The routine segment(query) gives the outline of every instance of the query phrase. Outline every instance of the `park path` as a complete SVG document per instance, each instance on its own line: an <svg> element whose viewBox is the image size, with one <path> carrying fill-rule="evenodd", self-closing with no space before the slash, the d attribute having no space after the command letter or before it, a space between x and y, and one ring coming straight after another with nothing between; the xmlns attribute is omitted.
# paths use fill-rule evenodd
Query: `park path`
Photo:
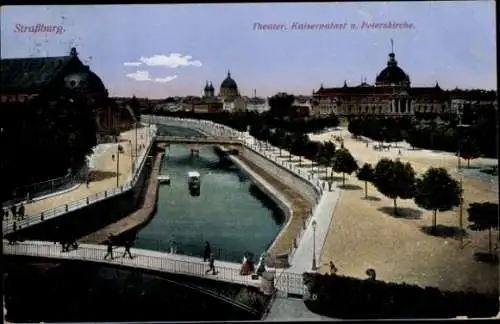
<svg viewBox="0 0 500 324"><path fill-rule="evenodd" d="M398 200L398 206L405 217L394 217L390 215L393 203L370 184L368 184L369 199L364 199L364 184L353 175L347 177L346 181L350 186L351 190L343 190L321 256L321 272L328 272L328 268L325 264L333 260L340 274L360 278L366 278L365 272L367 268L374 268L377 272L377 279L393 282L404 282L426 286L434 286L450 290L466 290L475 289L481 292L493 292L498 290L498 270L496 266L474 261L474 252L487 252L488 240L488 232L468 231L468 237L464 238L465 246L453 238L429 236L423 232L422 228L432 223L432 213L416 206L412 200ZM365 162L375 165L378 160L385 157L411 163L417 174L424 172L431 166L445 168L456 178L457 158L449 153L430 152L423 150L417 151L401 148L402 154L398 154L398 148L383 152L373 150L371 141L367 147L364 142L354 139L345 131L338 131L331 133L312 137L313 140L331 140L333 135L343 137L344 146L349 149L360 165ZM466 210L469 203L476 201L487 201L498 202L498 184L463 176L464 200L463 223L465 228L468 224ZM450 211L438 213L438 224L456 228L459 222L459 210L456 208ZM470 164L491 165L491 160L479 159Z"/></svg>

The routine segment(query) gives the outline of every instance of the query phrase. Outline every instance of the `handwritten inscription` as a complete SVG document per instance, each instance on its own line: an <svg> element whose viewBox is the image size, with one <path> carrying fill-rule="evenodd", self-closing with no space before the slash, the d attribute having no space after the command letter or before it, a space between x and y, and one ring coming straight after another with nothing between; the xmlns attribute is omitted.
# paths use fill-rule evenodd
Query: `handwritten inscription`
<svg viewBox="0 0 500 324"><path fill-rule="evenodd" d="M34 25L16 24L14 30L14 32L19 33L48 33L61 34L65 32L65 30L63 26L59 25L54 25L38 24Z"/></svg>

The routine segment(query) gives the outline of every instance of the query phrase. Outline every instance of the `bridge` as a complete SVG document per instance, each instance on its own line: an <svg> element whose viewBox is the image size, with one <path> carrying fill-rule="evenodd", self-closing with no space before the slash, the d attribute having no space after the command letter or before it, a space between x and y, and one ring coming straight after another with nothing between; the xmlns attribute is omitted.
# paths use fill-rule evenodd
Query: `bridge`
<svg viewBox="0 0 500 324"><path fill-rule="evenodd" d="M220 144L221 145L242 145L242 141L235 137L221 136L213 136L199 137L193 136L189 137L181 136L157 136L156 139L157 142L175 143L184 144L199 144L216 145Z"/></svg>
<svg viewBox="0 0 500 324"><path fill-rule="evenodd" d="M133 248L131 250L133 258L123 257L124 248L114 248L113 259L104 259L107 252L107 245L80 244L78 248L67 252L62 252L61 245L43 241L27 241L10 244L4 240L3 247L4 255L26 256L38 258L68 260L91 262L127 268L136 268L163 273L180 274L247 286L261 288L263 284L260 278L255 280L250 276L244 276L240 274L241 264L215 260L216 274L206 273L209 264L200 258L190 256ZM267 269L275 272L274 284L276 289L285 294L304 295L306 289L303 283L302 274L273 269Z"/></svg>

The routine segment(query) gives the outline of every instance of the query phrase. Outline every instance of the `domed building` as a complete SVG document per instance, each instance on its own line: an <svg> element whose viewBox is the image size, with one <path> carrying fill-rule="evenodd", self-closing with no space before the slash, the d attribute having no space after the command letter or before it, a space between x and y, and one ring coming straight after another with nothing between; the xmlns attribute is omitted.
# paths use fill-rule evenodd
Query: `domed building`
<svg viewBox="0 0 500 324"><path fill-rule="evenodd" d="M395 53L391 52L387 63L387 67L382 70L376 77L375 86L399 86L408 87L410 84L410 79L408 75L399 67L397 62L395 59Z"/></svg>
<svg viewBox="0 0 500 324"><path fill-rule="evenodd" d="M324 88L322 84L318 91L313 91L313 97L314 107L312 107L313 115L328 115L332 114L343 115L413 115L417 113L443 113L449 111L450 100L445 91L439 87L438 83L430 87L410 87L410 77L398 64L395 58L394 50L391 50L387 64L375 77L375 85L368 84L365 77L360 84L351 86L345 80L342 87L330 88Z"/></svg>
<svg viewBox="0 0 500 324"><path fill-rule="evenodd" d="M219 97L226 99L238 97L239 95L238 87L235 81L232 79L230 71L228 71L226 79L223 80L220 87Z"/></svg>
<svg viewBox="0 0 500 324"><path fill-rule="evenodd" d="M85 95L96 110L96 120L98 127L98 137L115 134L120 129L121 111L111 100L107 90L99 76L90 70L89 66L82 63L75 48L71 48L69 55L56 57L1 59L2 88L1 98L2 102L23 102L31 99L43 93L54 98L73 92Z"/></svg>

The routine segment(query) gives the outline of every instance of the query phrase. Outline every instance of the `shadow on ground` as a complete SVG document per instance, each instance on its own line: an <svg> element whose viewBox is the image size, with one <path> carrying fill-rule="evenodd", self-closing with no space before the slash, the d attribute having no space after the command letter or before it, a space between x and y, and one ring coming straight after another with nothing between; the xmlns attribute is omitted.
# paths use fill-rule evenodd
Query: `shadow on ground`
<svg viewBox="0 0 500 324"><path fill-rule="evenodd" d="M395 214L394 209L393 207L385 206L386 207L381 207L377 210L390 216L392 216L396 218L411 219L418 219L422 218L423 212L417 209L406 207L401 207L397 208L397 214Z"/></svg>
<svg viewBox="0 0 500 324"><path fill-rule="evenodd" d="M115 177L117 177L117 173L115 172L105 171L95 170L94 170L89 172L90 181L94 182L96 181L100 181Z"/></svg>
<svg viewBox="0 0 500 324"><path fill-rule="evenodd" d="M488 253L484 252L476 252L474 255L474 259L479 262L488 263L488 264L497 265L499 264L499 259L498 254L493 253L493 254Z"/></svg>
<svg viewBox="0 0 500 324"><path fill-rule="evenodd" d="M371 201L380 201L382 200L378 197L372 196L364 197L363 195L362 199L364 200Z"/></svg>
<svg viewBox="0 0 500 324"><path fill-rule="evenodd" d="M360 190L363 188L357 185L349 184L342 184L344 185L339 185L338 188L345 190Z"/></svg>
<svg viewBox="0 0 500 324"><path fill-rule="evenodd" d="M431 226L422 226L421 229L423 233L433 236L447 238L457 238L464 237L468 236L466 231L460 227L454 226L436 225L435 227Z"/></svg>

